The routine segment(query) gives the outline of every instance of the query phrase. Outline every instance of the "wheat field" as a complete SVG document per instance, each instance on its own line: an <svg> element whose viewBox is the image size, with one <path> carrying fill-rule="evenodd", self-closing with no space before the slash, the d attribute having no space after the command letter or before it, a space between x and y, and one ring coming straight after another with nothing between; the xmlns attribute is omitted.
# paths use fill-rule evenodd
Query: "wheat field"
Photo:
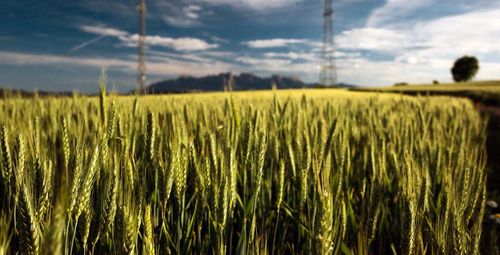
<svg viewBox="0 0 500 255"><path fill-rule="evenodd" d="M103 88L99 97L35 98L28 99L6 98L0 101L1 176L0 187L0 254L359 254L480 254L485 206L486 122L468 100L445 97L413 97L333 90L309 90L221 93L143 97L108 95Z"/></svg>

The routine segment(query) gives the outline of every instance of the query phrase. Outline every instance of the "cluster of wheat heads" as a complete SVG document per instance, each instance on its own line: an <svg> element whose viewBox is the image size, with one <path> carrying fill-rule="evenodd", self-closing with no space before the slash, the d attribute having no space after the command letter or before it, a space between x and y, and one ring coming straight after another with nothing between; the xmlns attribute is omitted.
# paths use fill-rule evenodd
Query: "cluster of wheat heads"
<svg viewBox="0 0 500 255"><path fill-rule="evenodd" d="M54 99L6 99L0 102L1 175L0 188L0 253L43 254L374 254L479 254L485 201L485 123L468 100L446 98L415 98L366 94L338 94L303 96L306 92L281 92L264 96L248 94L197 96L154 96L143 98L108 96L103 89L100 98L81 97Z"/></svg>

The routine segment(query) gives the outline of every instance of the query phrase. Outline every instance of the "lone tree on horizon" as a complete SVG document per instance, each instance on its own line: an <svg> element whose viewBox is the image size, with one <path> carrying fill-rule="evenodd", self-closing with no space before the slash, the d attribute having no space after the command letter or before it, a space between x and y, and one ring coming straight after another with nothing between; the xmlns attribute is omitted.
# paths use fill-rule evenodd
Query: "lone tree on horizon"
<svg viewBox="0 0 500 255"><path fill-rule="evenodd" d="M451 70L452 75L455 82L465 82L469 81L473 79L477 73L479 69L479 62L476 57L472 56L463 56L455 61L454 65Z"/></svg>

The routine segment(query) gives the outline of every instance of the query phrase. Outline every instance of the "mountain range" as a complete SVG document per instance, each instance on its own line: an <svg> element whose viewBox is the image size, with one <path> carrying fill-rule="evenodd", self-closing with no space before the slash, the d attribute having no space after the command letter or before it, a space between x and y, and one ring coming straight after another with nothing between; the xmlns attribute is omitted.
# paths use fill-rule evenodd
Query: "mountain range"
<svg viewBox="0 0 500 255"><path fill-rule="evenodd" d="M242 91L249 90L267 90L275 88L280 89L320 88L325 87L317 83L309 83L303 82L300 78L277 75L273 75L269 77L260 77L250 73L242 73L238 75L230 73L222 73L215 75L210 75L201 77L185 76L181 76L177 78L154 83L147 87L147 94L154 94L180 93L199 92L206 92L232 90ZM16 89L4 89L0 87L0 98L10 95L16 95L24 97L31 97L36 92ZM37 94L41 96L68 96L73 94L73 92L67 91L56 92L50 91L38 91ZM358 86L344 83L339 83L334 87L353 88ZM132 94L136 91L130 91L124 94Z"/></svg>
<svg viewBox="0 0 500 255"><path fill-rule="evenodd" d="M148 93L180 93L202 91L213 91L236 90L256 90L271 89L274 85L280 89L293 89L306 87L309 86L298 78L275 75L263 78L249 73L242 73L238 75L235 75L231 73L221 73L219 74L200 77L186 76L180 76L179 78L158 82L153 84L148 87Z"/></svg>
<svg viewBox="0 0 500 255"><path fill-rule="evenodd" d="M230 73L222 73L215 75L210 75L201 77L185 76L180 76L179 78L162 81L152 84L148 87L147 92L151 94L172 93L202 92L209 91L242 90L263 90L275 88L280 89L292 89L307 88L322 87L315 83L304 83L301 79L294 77L290 77L278 75L273 75L269 77L260 77L250 73L242 73L238 75L228 72ZM354 85L344 84L340 84L335 87L354 87Z"/></svg>

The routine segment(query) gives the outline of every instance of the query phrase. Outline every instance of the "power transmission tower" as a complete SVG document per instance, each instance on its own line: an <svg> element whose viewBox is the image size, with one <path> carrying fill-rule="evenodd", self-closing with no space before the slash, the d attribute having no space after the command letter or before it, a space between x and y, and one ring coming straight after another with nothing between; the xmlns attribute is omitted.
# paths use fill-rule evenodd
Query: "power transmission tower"
<svg viewBox="0 0 500 255"><path fill-rule="evenodd" d="M336 73L334 40L333 27L333 17L334 13L332 5L332 0L324 0L324 31L323 46L321 60L320 81L321 85L328 86L332 86L336 85Z"/></svg>
<svg viewBox="0 0 500 255"><path fill-rule="evenodd" d="M147 83L146 68L145 58L146 36L145 38L146 32L146 5L145 0L139 0L139 3L137 7L139 14L139 19L138 23L139 27L138 52L138 64L137 83L137 87L138 93L143 94L146 92Z"/></svg>

